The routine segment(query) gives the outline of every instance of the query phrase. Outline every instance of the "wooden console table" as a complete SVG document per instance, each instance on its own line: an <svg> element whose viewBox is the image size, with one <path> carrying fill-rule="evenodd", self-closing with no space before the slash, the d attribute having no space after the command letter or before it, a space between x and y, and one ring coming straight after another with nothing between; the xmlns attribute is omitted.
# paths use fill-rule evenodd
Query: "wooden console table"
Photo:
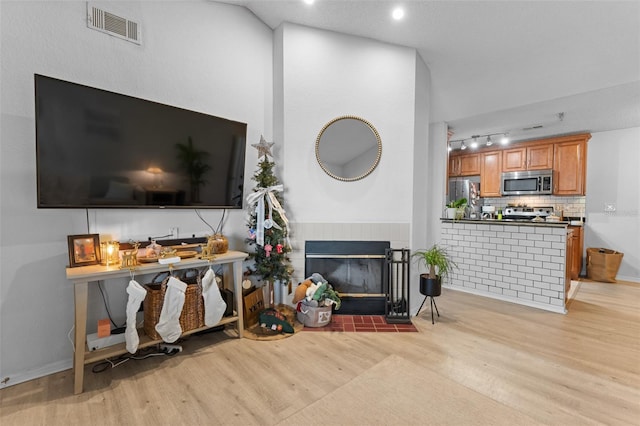
<svg viewBox="0 0 640 426"><path fill-rule="evenodd" d="M127 353L125 342L94 351L89 351L86 341L88 287L89 283L96 283L101 280L131 277L129 269L121 269L117 266L109 266L94 265L85 267L66 268L66 278L74 283L75 328L75 338L73 367L74 371L74 394L83 393L84 365ZM230 251L226 253L218 255L211 261L196 259L184 259L173 265L173 270L204 267L210 265L222 265L224 269L224 280L225 286L233 280L234 304L234 315L223 318L216 326L232 323L236 323L238 338L242 338L244 326L243 321L242 294L242 263L248 256L247 252ZM157 263L137 265L134 272L137 277L144 275L167 271L170 266ZM151 340L140 328L139 332L140 338L139 349L163 342L160 340ZM203 327L183 333L187 335L208 329L209 327Z"/></svg>

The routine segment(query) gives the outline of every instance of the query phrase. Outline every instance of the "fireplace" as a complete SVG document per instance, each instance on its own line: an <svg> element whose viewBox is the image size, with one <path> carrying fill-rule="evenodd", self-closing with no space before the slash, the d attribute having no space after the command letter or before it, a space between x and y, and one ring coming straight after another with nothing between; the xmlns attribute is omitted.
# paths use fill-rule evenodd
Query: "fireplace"
<svg viewBox="0 0 640 426"><path fill-rule="evenodd" d="M384 315L387 297L388 275L386 270L385 251L390 248L390 243L383 241L305 241L305 276L309 277L314 273L320 273L341 295L342 305L337 314Z"/></svg>

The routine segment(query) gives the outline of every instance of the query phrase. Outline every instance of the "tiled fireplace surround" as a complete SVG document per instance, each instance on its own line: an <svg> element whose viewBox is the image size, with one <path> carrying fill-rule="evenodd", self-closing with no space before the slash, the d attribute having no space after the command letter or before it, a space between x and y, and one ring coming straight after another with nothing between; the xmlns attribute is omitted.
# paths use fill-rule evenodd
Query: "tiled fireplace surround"
<svg viewBox="0 0 640 426"><path fill-rule="evenodd" d="M290 223L290 229L291 243L293 248L290 257L294 272L292 278L294 286L301 282L305 279L305 241L310 240L353 241L389 241L392 249L409 248L410 228L409 223ZM293 295L285 296L285 302L290 303Z"/></svg>

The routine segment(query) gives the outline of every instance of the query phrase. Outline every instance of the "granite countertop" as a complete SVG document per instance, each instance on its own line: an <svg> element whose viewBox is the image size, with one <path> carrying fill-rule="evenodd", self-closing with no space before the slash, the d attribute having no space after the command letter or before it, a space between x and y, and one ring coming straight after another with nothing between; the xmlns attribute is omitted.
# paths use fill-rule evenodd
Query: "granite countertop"
<svg viewBox="0 0 640 426"><path fill-rule="evenodd" d="M539 222L534 222L530 220L504 219L499 220L497 219L453 219L441 218L441 221L446 222L462 223L466 224L473 223L471 224L502 225L533 226L548 227L567 227L570 223L569 221L547 222L543 221Z"/></svg>

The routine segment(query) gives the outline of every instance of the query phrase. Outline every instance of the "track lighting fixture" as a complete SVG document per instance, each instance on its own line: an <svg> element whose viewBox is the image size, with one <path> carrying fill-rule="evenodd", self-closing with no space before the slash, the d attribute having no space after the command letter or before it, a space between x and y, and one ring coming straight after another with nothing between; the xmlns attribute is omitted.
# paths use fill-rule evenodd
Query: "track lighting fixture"
<svg viewBox="0 0 640 426"><path fill-rule="evenodd" d="M498 132L500 133L495 133L480 135L474 135L469 138L463 139L454 140L449 142L448 147L449 151L456 149L457 143L459 143L459 149L464 150L468 148L466 142L472 141L469 146L473 149L478 148L480 144L483 139L481 138L486 138L485 146L491 146L495 143L491 137L502 136L501 141L502 145L508 144L509 141L507 132Z"/></svg>

